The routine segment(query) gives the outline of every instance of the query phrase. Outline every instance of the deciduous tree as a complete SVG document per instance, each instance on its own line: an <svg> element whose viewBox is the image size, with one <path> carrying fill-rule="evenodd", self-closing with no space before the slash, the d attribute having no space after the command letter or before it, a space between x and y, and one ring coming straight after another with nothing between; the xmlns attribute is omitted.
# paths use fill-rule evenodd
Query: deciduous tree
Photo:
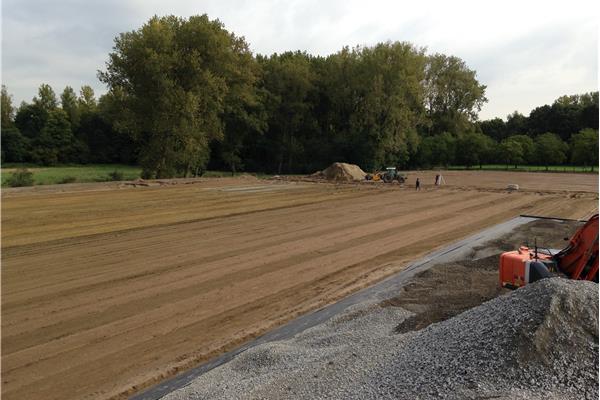
<svg viewBox="0 0 600 400"><path fill-rule="evenodd" d="M571 158L574 163L586 166L590 166L592 172L598 164L599 139L598 130L589 128L582 130L578 133L572 136L571 143Z"/></svg>
<svg viewBox="0 0 600 400"><path fill-rule="evenodd" d="M425 92L425 105L430 121L430 133L440 133L446 131L456 134L465 132L477 118L478 113L483 105L487 100L485 93L486 86L479 83L476 78L476 72L468 68L463 60L457 57L440 54L434 54L427 58L424 86Z"/></svg>
<svg viewBox="0 0 600 400"><path fill-rule="evenodd" d="M75 91L70 86L66 86L64 90L61 95L61 108L67 115L73 131L76 131L79 125L80 115L77 98Z"/></svg>
<svg viewBox="0 0 600 400"><path fill-rule="evenodd" d="M38 96L33 98L33 103L40 106L43 109L48 112L57 108L58 106L58 101L55 93L51 86L47 84L41 84L38 90Z"/></svg>
<svg viewBox="0 0 600 400"><path fill-rule="evenodd" d="M100 79L108 84L110 91L120 91L124 111L119 117L118 126L131 134L140 146L140 161L146 177L167 177L193 170L208 159L209 140L223 138L224 128L221 117L226 109L227 95L240 80L247 82L248 78L239 76L247 72L238 69L238 62L248 54L249 50L243 39L227 32L218 20L209 20L205 14L184 19L173 16L152 18L138 30L121 34L115 41L114 51L110 54L106 71L100 73Z"/></svg>
<svg viewBox="0 0 600 400"><path fill-rule="evenodd" d="M529 136L525 135L513 135L509 137L512 141L518 142L521 146L523 153L523 162L527 164L531 164L535 162L534 157L534 142Z"/></svg>
<svg viewBox="0 0 600 400"><path fill-rule="evenodd" d="M1 125L2 129L10 128L14 126L14 109L12 103L12 95L9 95L6 86L2 84L1 93Z"/></svg>
<svg viewBox="0 0 600 400"><path fill-rule="evenodd" d="M507 168L512 164L516 167L519 164L524 162L524 152L522 146L520 142L509 137L501 142L498 148L498 155L502 161L506 164Z"/></svg>
<svg viewBox="0 0 600 400"><path fill-rule="evenodd" d="M545 133L535 137L535 154L534 161L545 166L547 171L550 165L559 165L565 162L566 158L567 145L561 140L559 136L553 133Z"/></svg>
<svg viewBox="0 0 600 400"><path fill-rule="evenodd" d="M60 162L65 162L69 161L69 153L70 149L74 144L74 138L68 116L62 109L53 109L48 114L48 119L40 134L33 143L33 154L32 156L34 161L44 165L54 165Z"/></svg>

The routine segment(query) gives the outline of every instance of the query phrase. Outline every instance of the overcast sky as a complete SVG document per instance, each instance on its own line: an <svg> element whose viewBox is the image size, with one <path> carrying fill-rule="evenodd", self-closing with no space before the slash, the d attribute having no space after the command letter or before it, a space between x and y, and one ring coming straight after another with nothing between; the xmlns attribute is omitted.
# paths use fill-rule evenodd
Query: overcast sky
<svg viewBox="0 0 600 400"><path fill-rule="evenodd" d="M117 33L137 29L152 16L172 14L185 17L205 13L212 19L220 19L228 30L245 37L254 53L268 54L290 50L304 50L315 55L327 55L338 51L345 45L372 45L382 41L407 41L427 48L430 53L438 52L462 58L477 74L479 81L487 86L487 102L480 114L480 118L505 117L515 109L527 115L535 106L551 103L558 96L598 90L598 7L595 1L572 0L568 1L457 1L297 0L197 0L193 1L181 0L2 0L2 80L18 105L22 100L30 101L41 83L49 83L59 95L67 84L78 90L81 85L90 84L100 95L107 90L96 78L97 70L103 69Z"/></svg>

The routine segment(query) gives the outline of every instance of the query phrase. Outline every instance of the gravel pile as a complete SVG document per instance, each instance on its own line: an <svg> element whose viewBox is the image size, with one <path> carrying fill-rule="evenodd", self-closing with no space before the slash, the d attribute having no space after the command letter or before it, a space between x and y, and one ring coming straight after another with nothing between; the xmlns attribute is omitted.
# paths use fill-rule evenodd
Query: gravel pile
<svg viewBox="0 0 600 400"><path fill-rule="evenodd" d="M384 398L405 399L477 399L484 398L521 399L598 399L598 285L590 282L581 282L555 278L543 280L480 305L452 318L417 331L398 334L393 329L401 322L415 314L398 307L380 307L376 302L362 303L323 324L305 331L292 339L258 346L243 353L230 362L201 376L190 385L168 395L164 399L271 399L290 398L313 399L317 398L354 399Z"/></svg>

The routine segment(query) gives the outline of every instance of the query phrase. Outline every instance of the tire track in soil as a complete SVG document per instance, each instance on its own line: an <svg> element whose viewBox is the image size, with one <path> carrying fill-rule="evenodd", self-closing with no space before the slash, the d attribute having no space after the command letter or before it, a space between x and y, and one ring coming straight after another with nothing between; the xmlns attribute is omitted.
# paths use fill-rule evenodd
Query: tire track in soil
<svg viewBox="0 0 600 400"><path fill-rule="evenodd" d="M451 190L417 193L407 190L366 192L362 189L343 198L331 198L317 203L200 221L144 228L112 235L108 233L89 238L57 241L10 248L9 265L29 265L24 271L11 271L7 297L3 278L3 304L9 298L9 313L3 316L3 397L8 398L97 398L120 397L210 358L298 315L324 305L401 269L402 265L421 254L520 213L546 211L564 213L564 217L592 212L598 205L589 198L567 199L563 196ZM128 243L145 257L126 259L127 271L109 258L126 256ZM90 276L86 275L76 261L85 256L98 260L90 264L103 269ZM190 246L189 236L200 232L204 246ZM5 344L5 326L10 326L14 336ZM228 237L251 236L243 240L220 243ZM191 256L178 258L176 254L187 250ZM43 328L53 326L55 339ZM35 297L37 290L48 290L45 295ZM43 259L54 248L54 257ZM47 262L31 266L31 260ZM36 306L45 311L35 316ZM57 273L50 277L46 270Z"/></svg>

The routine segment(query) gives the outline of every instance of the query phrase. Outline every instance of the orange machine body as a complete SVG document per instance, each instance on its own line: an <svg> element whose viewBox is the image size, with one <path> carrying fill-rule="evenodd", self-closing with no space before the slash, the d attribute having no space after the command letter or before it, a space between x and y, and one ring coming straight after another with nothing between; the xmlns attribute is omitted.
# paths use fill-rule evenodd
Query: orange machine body
<svg viewBox="0 0 600 400"><path fill-rule="evenodd" d="M532 261L539 261L545 264L552 264L551 256L544 254L535 254L534 251L525 246L521 246L519 250L502 253L500 257L499 282L500 286L504 287L515 288L521 287L530 282L530 270Z"/></svg>
<svg viewBox="0 0 600 400"><path fill-rule="evenodd" d="M499 274L499 282L500 286L514 289L543 278L555 275L560 275L570 279L598 281L598 213L589 219L571 238L567 247L562 250L533 250L522 245L518 250L503 253L500 257Z"/></svg>

